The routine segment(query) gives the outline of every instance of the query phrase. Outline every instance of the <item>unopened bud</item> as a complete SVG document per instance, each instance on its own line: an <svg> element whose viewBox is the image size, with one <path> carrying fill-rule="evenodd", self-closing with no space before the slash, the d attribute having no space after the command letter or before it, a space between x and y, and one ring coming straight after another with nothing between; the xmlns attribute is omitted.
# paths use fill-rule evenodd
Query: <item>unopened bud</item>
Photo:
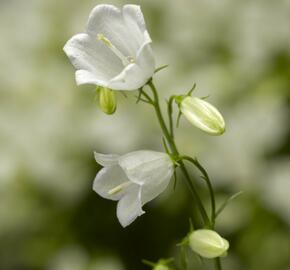
<svg viewBox="0 0 290 270"><path fill-rule="evenodd" d="M196 97L187 96L178 101L178 103L181 111L184 116L194 125L205 132L211 135L222 135L225 131L225 123L223 118L219 111L212 105L204 100Z"/></svg>
<svg viewBox="0 0 290 270"><path fill-rule="evenodd" d="M102 111L107 114L112 114L116 111L117 101L116 103L116 98L114 93L111 89L103 87L100 87L99 90L99 105Z"/></svg>
<svg viewBox="0 0 290 270"><path fill-rule="evenodd" d="M226 255L226 253L229 247L229 243L226 239L222 238L219 234L214 231L205 229L201 229L199 230L193 231L189 236L189 242L191 249L202 257L209 258L214 258Z"/></svg>
<svg viewBox="0 0 290 270"><path fill-rule="evenodd" d="M167 266L163 264L157 264L154 268L153 270L169 270L171 269Z"/></svg>

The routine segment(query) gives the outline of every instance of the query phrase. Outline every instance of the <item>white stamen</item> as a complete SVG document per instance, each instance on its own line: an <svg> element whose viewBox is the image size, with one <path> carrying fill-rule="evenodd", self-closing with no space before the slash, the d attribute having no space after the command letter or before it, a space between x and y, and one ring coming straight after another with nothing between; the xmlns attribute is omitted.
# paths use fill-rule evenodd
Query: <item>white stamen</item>
<svg viewBox="0 0 290 270"><path fill-rule="evenodd" d="M132 182L130 181L126 181L128 182L125 182L119 185L108 191L109 196L110 195L114 195L118 193L132 184Z"/></svg>
<svg viewBox="0 0 290 270"><path fill-rule="evenodd" d="M107 38L102 34L97 34L98 40L102 41L108 48L112 50L112 51L122 62L124 66L126 66L130 64L135 62L134 58L130 56L124 56L122 52L112 44L108 38Z"/></svg>

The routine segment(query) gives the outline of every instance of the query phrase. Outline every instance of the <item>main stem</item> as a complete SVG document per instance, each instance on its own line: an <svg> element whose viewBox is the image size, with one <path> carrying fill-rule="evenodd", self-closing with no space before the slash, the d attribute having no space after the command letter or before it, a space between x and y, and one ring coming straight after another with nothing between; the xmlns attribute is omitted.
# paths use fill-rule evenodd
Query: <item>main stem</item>
<svg viewBox="0 0 290 270"><path fill-rule="evenodd" d="M219 257L215 259L215 269L218 270L222 270L222 267L220 258Z"/></svg>
<svg viewBox="0 0 290 270"><path fill-rule="evenodd" d="M172 123L170 123L170 133L165 123L160 107L158 94L156 88L151 79L148 84L152 91L154 96L154 100L151 100L152 105L154 106L155 110L160 126L174 156L180 157L180 155L174 140L173 136L172 127ZM196 189L184 164L182 160L179 161L181 170L187 182L189 188L193 197L196 202L205 225L210 227L214 230L214 217L211 222L207 214L200 198ZM200 169L204 176L206 181L210 186L210 195L213 200L213 193L209 178L206 172L202 166L197 162L196 166ZM219 256L215 261L214 265L216 270L222 270L221 262ZM215 207L213 203L212 212L212 218L215 214Z"/></svg>
<svg viewBox="0 0 290 270"><path fill-rule="evenodd" d="M198 168L198 169L202 174L201 178L202 177L205 180L209 190L211 202L211 226L209 226L213 229L215 225L216 212L215 197L213 188L209 177L208 174L201 164L199 163L197 159L194 159L188 156L181 156L180 158L184 160L186 160L190 162L196 167Z"/></svg>
<svg viewBox="0 0 290 270"><path fill-rule="evenodd" d="M168 130L161 112L157 91L151 79L148 84L150 87L153 93L154 97L154 103L153 105L160 125L164 135L172 151L173 155L178 156L179 156L179 153L174 140L172 138ZM180 164L180 168L185 177L187 181L187 183L200 211L200 213L202 217L205 224L208 225L211 223L203 205L194 185L191 180L188 172L182 160L178 163Z"/></svg>

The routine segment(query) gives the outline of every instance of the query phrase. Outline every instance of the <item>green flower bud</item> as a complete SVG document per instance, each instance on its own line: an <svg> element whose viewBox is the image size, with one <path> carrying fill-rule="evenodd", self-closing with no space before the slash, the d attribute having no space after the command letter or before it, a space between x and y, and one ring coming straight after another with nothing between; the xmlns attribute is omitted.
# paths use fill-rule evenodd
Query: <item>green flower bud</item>
<svg viewBox="0 0 290 270"><path fill-rule="evenodd" d="M205 229L202 229L194 231L189 235L189 244L192 250L198 254L202 257L209 258L214 258L226 255L226 253L229 247L229 243L226 239L222 238L219 234L214 231Z"/></svg>
<svg viewBox="0 0 290 270"><path fill-rule="evenodd" d="M163 264L157 264L154 268L153 270L169 270L171 269L167 266Z"/></svg>
<svg viewBox="0 0 290 270"><path fill-rule="evenodd" d="M179 106L180 110L185 117L194 125L205 132L211 135L222 135L225 131L225 123L223 117L215 107L202 99L195 97L188 96L184 97L178 97L177 102Z"/></svg>
<svg viewBox="0 0 290 270"><path fill-rule="evenodd" d="M99 105L102 111L107 114L113 114L116 110L117 103L116 98L114 93L111 89L103 87L101 87L98 89L99 93Z"/></svg>

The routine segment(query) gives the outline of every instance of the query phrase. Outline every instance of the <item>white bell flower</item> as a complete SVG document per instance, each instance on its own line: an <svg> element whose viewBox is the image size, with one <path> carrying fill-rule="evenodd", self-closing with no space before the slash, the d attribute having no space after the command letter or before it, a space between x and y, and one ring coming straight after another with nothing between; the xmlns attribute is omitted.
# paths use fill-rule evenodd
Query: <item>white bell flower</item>
<svg viewBox="0 0 290 270"><path fill-rule="evenodd" d="M95 160L104 167L97 174L93 184L93 190L104 198L118 201L117 210L117 216L122 226L125 227L132 223L137 217L145 213L142 209L143 205L152 200L165 190L169 183L174 170L174 165L171 159L166 153L144 150L129 153L121 156L117 155L104 155L106 154L95 153Z"/></svg>
<svg viewBox="0 0 290 270"><path fill-rule="evenodd" d="M92 11L89 17L86 32L74 36L64 45L64 50L73 65L76 69L76 81L78 85L87 84L93 84L115 90L134 90L143 86L153 75L155 68L155 62L151 46L151 39L147 31L142 12L139 6L135 5L126 5L121 9L111 5L102 4L95 7Z"/></svg>

